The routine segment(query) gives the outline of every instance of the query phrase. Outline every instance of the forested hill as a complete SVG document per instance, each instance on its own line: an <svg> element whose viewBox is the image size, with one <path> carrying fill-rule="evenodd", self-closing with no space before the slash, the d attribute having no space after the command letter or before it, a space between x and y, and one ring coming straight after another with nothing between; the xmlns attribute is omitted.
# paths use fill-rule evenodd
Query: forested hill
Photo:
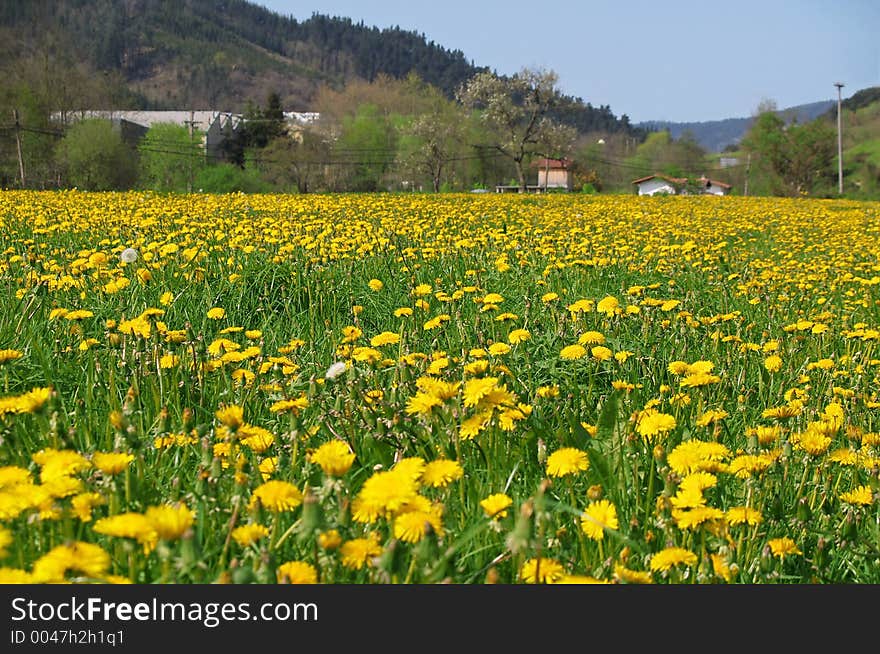
<svg viewBox="0 0 880 654"><path fill-rule="evenodd" d="M61 100L94 105L102 95L127 108L161 109L200 108L243 111L248 100L259 104L273 91L279 94L286 110L307 112L321 84L337 88L354 79L372 80L381 73L399 79L413 72L451 97L460 84L481 70L460 51L447 49L418 33L394 27L379 29L345 18L316 14L301 22L243 0L59 0L31 2L0 0L0 65L7 80L26 84L39 74L46 88L61 85L68 97ZM568 97L558 117L582 131L632 131L625 116L619 121L608 107L594 107L578 98Z"/></svg>

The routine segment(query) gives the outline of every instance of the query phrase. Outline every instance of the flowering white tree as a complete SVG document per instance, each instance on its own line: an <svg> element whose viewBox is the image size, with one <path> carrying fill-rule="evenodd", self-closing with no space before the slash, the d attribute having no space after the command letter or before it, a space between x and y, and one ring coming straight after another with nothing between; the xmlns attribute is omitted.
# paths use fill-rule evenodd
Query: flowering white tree
<svg viewBox="0 0 880 654"><path fill-rule="evenodd" d="M558 77L555 72L525 68L511 77L503 78L488 72L478 73L461 87L457 97L462 104L479 112L480 119L494 136L490 146L514 162L521 191L526 189L525 168L532 156L560 157L565 149L569 148L576 138L576 131L549 118L548 113L559 103L560 95L556 87Z"/></svg>

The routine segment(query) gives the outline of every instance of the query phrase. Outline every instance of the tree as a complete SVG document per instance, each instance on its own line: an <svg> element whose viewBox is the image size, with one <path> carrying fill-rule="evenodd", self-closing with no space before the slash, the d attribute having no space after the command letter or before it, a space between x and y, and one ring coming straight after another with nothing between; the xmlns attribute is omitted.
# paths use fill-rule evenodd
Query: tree
<svg viewBox="0 0 880 654"><path fill-rule="evenodd" d="M262 108L258 106L249 105L244 116L244 120L246 139L246 147L255 148L264 148L273 140L286 133L284 114L279 94L273 91L267 97L266 107Z"/></svg>
<svg viewBox="0 0 880 654"><path fill-rule="evenodd" d="M342 180L350 190L369 192L379 190L384 177L396 156L396 135L390 121L380 113L379 108L371 104L359 106L356 116L343 120L342 133L333 146L334 163L339 166L344 166Z"/></svg>
<svg viewBox="0 0 880 654"><path fill-rule="evenodd" d="M189 131L186 127L171 123L155 123L149 130L139 145L139 181L141 187L163 192L184 192L192 190L192 183L205 164L200 135L194 135L191 140Z"/></svg>
<svg viewBox="0 0 880 654"><path fill-rule="evenodd" d="M97 191L130 189L137 176L136 152L124 143L118 131L113 128L110 121L101 119L89 119L74 124L66 133L59 145L57 155L60 163L65 171L68 182L84 190Z"/></svg>
<svg viewBox="0 0 880 654"><path fill-rule="evenodd" d="M836 149L835 131L826 123L818 119L802 125L796 123L788 124L774 111L764 111L758 115L743 140L743 147L753 155L754 174L757 178L758 186L771 193L793 196L820 191L833 175L833 164Z"/></svg>
<svg viewBox="0 0 880 654"><path fill-rule="evenodd" d="M230 163L220 163L203 167L195 179L194 188L199 192L220 194L237 192L248 193L262 193L267 192L271 189L259 176L256 170L248 160L243 167Z"/></svg>
<svg viewBox="0 0 880 654"><path fill-rule="evenodd" d="M490 131L490 141L488 145L513 162L521 191L526 189L525 166L534 155L557 156L551 152L566 138L573 143L576 132L571 128L565 129L548 117L548 113L558 104L560 96L556 88L557 76L555 72L525 68L510 78L502 78L487 72L478 73L459 89L458 98L467 107L477 110L484 124Z"/></svg>
<svg viewBox="0 0 880 654"><path fill-rule="evenodd" d="M322 176L330 151L329 145L322 135L315 131L305 130L295 137L280 136L270 142L260 155L259 165L263 178L272 185L282 190L286 190L293 184L300 193L309 193Z"/></svg>
<svg viewBox="0 0 880 654"><path fill-rule="evenodd" d="M678 139L673 139L667 129L650 133L645 140L637 147L635 155L626 160L626 165L633 174L640 176L659 173L675 177L699 176L706 164L705 152L690 132L686 132Z"/></svg>
<svg viewBox="0 0 880 654"><path fill-rule="evenodd" d="M434 192L439 192L445 176L449 173L454 161L459 158L465 139L465 115L459 106L448 100L436 89L428 87L424 93L431 96L431 107L427 112L410 118L400 129L399 152L398 157L403 169L418 175L426 175L430 180Z"/></svg>
<svg viewBox="0 0 880 654"><path fill-rule="evenodd" d="M287 128L281 103L280 96L272 91L267 98L267 105L265 109L248 100L243 114L241 125L234 129L227 123L221 148L224 159L244 169L247 156L257 150L264 148L273 140L287 133Z"/></svg>

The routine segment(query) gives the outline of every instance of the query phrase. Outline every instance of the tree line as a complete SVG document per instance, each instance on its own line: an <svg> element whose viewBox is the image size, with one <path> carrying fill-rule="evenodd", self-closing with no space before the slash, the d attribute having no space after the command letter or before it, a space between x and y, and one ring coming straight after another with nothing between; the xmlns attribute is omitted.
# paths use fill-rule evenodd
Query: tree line
<svg viewBox="0 0 880 654"><path fill-rule="evenodd" d="M787 125L768 107L762 108L743 142L740 163L722 170L688 133L674 140L667 130L642 134L609 123L607 130L581 131L563 120L570 99L559 91L555 71L525 68L513 75L502 77L487 71L478 72L458 87L453 98L413 73L402 79L380 74L372 81L356 79L341 89L323 85L315 98L319 121L300 127L288 123L279 93L271 92L262 104L248 102L239 129L229 131L217 156L207 156L200 143L202 136L181 125L155 124L137 144L127 143L119 129L102 120L73 121L67 126L53 124L33 90L24 85L19 91L18 124L0 124L0 183L6 187L24 186L47 188L75 187L92 190L139 188L168 192L293 192L460 191L506 184L524 189L536 182L535 160L543 158L568 160L575 190L590 192L633 192L632 179L652 174L695 178L703 175L733 184L739 193L788 195L831 194L834 165L834 135L825 121Z"/></svg>

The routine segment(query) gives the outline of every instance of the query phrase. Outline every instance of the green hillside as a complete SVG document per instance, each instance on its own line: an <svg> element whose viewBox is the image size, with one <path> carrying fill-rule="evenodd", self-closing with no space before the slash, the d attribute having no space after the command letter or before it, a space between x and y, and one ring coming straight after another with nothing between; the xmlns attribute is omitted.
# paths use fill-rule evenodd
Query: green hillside
<svg viewBox="0 0 880 654"><path fill-rule="evenodd" d="M851 103L849 109L845 102L842 106L842 136L845 189L847 194L856 197L880 197L880 87L874 87L860 92L848 100L868 99L868 101ZM836 106L832 118L836 121Z"/></svg>
<svg viewBox="0 0 880 654"><path fill-rule="evenodd" d="M270 93L278 93L285 111L310 111L321 86L338 89L355 80L373 81L382 74L400 80L413 73L451 98L462 83L486 69L467 60L461 51L447 49L418 33L394 27L370 27L347 18L317 14L302 22L242 0L63 0L32 2L0 0L0 96L14 95L22 86L55 111L97 108L138 109L213 109L244 113L249 102L262 103ZM639 133L624 116L616 117L608 106L594 107L580 98L564 96L553 117L583 132L593 131Z"/></svg>

